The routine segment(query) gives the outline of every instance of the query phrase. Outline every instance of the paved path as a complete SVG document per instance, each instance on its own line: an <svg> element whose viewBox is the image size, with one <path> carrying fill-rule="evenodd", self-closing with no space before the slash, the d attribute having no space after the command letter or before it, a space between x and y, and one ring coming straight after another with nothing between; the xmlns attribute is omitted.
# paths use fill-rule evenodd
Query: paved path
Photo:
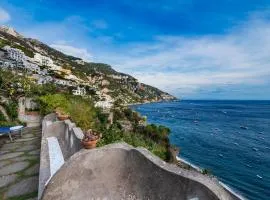
<svg viewBox="0 0 270 200"><path fill-rule="evenodd" d="M40 148L41 134L41 128L28 128L23 131L23 137L17 137L14 142L11 143L7 138L2 139L2 145L0 147L0 199L7 200L13 200L17 199L24 200L24 199L28 200L37 198L39 171Z"/></svg>

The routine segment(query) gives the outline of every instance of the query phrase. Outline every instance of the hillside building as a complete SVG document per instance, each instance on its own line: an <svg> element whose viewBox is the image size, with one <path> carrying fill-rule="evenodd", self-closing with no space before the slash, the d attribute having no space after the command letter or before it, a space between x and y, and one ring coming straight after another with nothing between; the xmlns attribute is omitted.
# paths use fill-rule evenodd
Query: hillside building
<svg viewBox="0 0 270 200"><path fill-rule="evenodd" d="M10 46L6 46L2 48L5 50L6 50L8 57L9 58L18 62L23 62L25 59L25 55L23 51L19 49L13 48L10 47Z"/></svg>
<svg viewBox="0 0 270 200"><path fill-rule="evenodd" d="M83 87L79 87L79 86L71 92L73 92L73 95L79 96L83 96L86 95L86 89Z"/></svg>
<svg viewBox="0 0 270 200"><path fill-rule="evenodd" d="M38 53L35 53L34 58L34 59L39 65L46 66L53 66L53 60L50 58L46 56L44 56Z"/></svg>

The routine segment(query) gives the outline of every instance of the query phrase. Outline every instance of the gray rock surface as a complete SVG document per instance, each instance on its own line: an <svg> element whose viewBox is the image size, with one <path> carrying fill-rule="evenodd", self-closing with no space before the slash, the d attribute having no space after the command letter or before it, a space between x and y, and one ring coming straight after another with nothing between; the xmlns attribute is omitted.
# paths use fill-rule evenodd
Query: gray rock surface
<svg viewBox="0 0 270 200"><path fill-rule="evenodd" d="M1 151L13 150L18 148L22 146L21 145L17 143L7 143L9 144L4 144L1 149Z"/></svg>
<svg viewBox="0 0 270 200"><path fill-rule="evenodd" d="M32 155L28 156L24 155L24 156L17 157L10 159L10 161L15 162L23 161L30 160L35 160L39 158L39 156L37 155Z"/></svg>
<svg viewBox="0 0 270 200"><path fill-rule="evenodd" d="M217 181L196 171L182 169L174 165L169 164L161 160L145 149L141 148L134 148L126 144L121 143L119 144L108 145L104 147L90 150L82 150L75 154L65 163L51 180L44 191L43 200L47 200L56 199L61 200L67 199L71 200L84 199L107 199L114 200L125 199L140 200L144 199L151 200L189 200L193 199L204 200L236 200L238 199L225 190Z"/></svg>
<svg viewBox="0 0 270 200"><path fill-rule="evenodd" d="M2 168L4 166L10 163L10 161L4 160L4 161L0 161L0 168ZM1 170L1 169L0 169Z"/></svg>
<svg viewBox="0 0 270 200"><path fill-rule="evenodd" d="M23 134L22 138L33 138L35 136L31 133L27 133L29 134Z"/></svg>
<svg viewBox="0 0 270 200"><path fill-rule="evenodd" d="M40 155L40 151L41 150L38 149L28 152L29 155Z"/></svg>
<svg viewBox="0 0 270 200"><path fill-rule="evenodd" d="M5 195L7 197L13 197L28 194L37 191L38 180L38 176L34 176L29 178L21 180L21 181L15 184L10 187L9 188Z"/></svg>
<svg viewBox="0 0 270 200"><path fill-rule="evenodd" d="M39 156L41 137L41 131L39 127L34 129L30 128L24 128L23 131L23 135L26 135L27 138L16 137L13 142L10 142L8 138L3 138L3 144L0 150L0 199L9 199L9 197L15 197L12 199L22 198L18 196L27 194L31 194L31 196L35 197L35 193L34 195L33 192L37 192L38 188L38 176L36 176L39 172ZM34 162L37 163L32 166L29 165ZM37 199L36 197L31 199Z"/></svg>
<svg viewBox="0 0 270 200"><path fill-rule="evenodd" d="M30 141L37 140L40 138L38 137L35 137L31 138L21 138L16 140L16 142L19 142L17 143L22 142L29 142Z"/></svg>
<svg viewBox="0 0 270 200"><path fill-rule="evenodd" d="M37 146L35 145L26 145L16 150L17 151L28 151L32 150L37 149Z"/></svg>
<svg viewBox="0 0 270 200"><path fill-rule="evenodd" d="M22 170L23 170L29 166L29 162L22 161L24 162L18 162L10 164L2 168L1 168L0 172L0 176L8 175L14 173L18 172Z"/></svg>
<svg viewBox="0 0 270 200"><path fill-rule="evenodd" d="M25 153L21 152L13 152L15 153L10 153L4 154L0 156L0 160L3 160L12 158L17 157Z"/></svg>
<svg viewBox="0 0 270 200"><path fill-rule="evenodd" d="M27 175L34 175L39 173L39 164L35 164L35 165L26 170L25 170L24 174Z"/></svg>
<svg viewBox="0 0 270 200"><path fill-rule="evenodd" d="M0 179L0 188L3 187L4 187L15 181L17 177L17 175L13 174L14 175L1 176Z"/></svg>

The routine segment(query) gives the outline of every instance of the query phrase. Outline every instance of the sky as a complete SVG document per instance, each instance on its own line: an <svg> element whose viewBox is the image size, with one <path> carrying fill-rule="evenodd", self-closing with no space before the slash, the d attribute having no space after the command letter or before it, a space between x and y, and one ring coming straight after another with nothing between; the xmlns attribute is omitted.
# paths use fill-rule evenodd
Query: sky
<svg viewBox="0 0 270 200"><path fill-rule="evenodd" d="M67 54L80 57L87 61L108 63L116 70L135 76L141 82L155 86L176 96L183 99L260 99L265 100L270 98L270 0L147 0L143 1L133 0L79 0L75 1L61 0L0 0L0 24L11 26L25 36L35 38Z"/></svg>

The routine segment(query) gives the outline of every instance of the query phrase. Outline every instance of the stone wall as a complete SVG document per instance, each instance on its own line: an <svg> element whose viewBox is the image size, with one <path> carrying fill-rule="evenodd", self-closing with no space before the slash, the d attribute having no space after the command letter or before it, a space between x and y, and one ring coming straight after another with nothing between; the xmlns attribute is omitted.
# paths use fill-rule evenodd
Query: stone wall
<svg viewBox="0 0 270 200"><path fill-rule="evenodd" d="M42 122L42 135L41 146L40 163L39 188L38 195L40 199L44 189L47 183L54 174L51 174L51 168L55 167L49 161L55 157L63 157L64 161L68 160L70 156L77 152L82 148L81 144L81 140L83 136L82 130L69 120L62 121L58 121L55 114L50 114L45 116ZM55 153L59 155L50 155L49 151L49 147L48 138L57 138L61 151Z"/></svg>
<svg viewBox="0 0 270 200"><path fill-rule="evenodd" d="M218 183L217 179L206 176L196 171L182 169L174 165L166 163L155 156L144 148L135 148L123 143L118 143L91 150L82 150L75 154L66 162L52 179L44 192L43 199L48 200L54 199L63 200L67 199L71 200L84 199L117 200L121 199L126 200L154 200L158 199L163 200L237 200L238 198L228 192Z"/></svg>

